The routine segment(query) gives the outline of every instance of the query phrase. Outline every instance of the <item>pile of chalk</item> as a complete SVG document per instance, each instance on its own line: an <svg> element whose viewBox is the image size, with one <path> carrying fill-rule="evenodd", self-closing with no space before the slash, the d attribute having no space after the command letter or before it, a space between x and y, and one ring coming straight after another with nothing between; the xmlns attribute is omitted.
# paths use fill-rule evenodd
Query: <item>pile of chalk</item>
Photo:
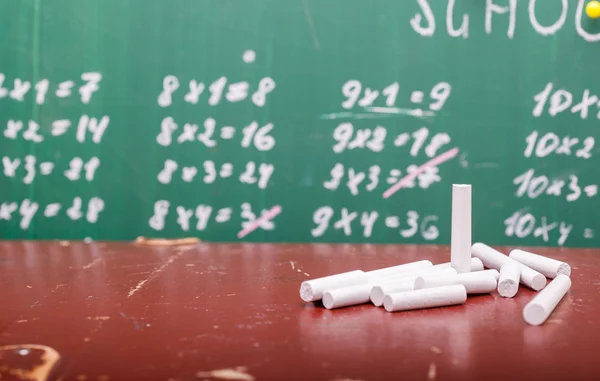
<svg viewBox="0 0 600 381"><path fill-rule="evenodd" d="M538 325L544 323L571 286L571 268L567 263L522 250L512 250L508 256L482 243L471 244L471 185L453 185L451 262L434 265L430 260L423 260L370 271L357 270L306 281L301 284L300 295L305 302L321 301L325 308L332 309L368 303L381 307L390 312L456 305L465 303L469 294L483 294L497 291L502 297L511 298L517 294L520 284L539 292L524 308L523 315L527 324ZM548 286L546 277L552 279Z"/></svg>

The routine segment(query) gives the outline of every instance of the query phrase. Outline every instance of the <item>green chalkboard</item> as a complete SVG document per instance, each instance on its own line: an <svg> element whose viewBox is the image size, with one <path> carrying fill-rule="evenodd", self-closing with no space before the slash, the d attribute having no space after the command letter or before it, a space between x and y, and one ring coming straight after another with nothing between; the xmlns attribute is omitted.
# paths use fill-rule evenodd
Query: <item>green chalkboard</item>
<svg viewBox="0 0 600 381"><path fill-rule="evenodd" d="M585 16L585 1L447 0L213 1L191 0L21 0L0 3L0 238L130 240L138 236L159 237L196 236L209 241L449 243L452 183L473 184L473 239L491 244L530 245L600 246L600 224L597 219L600 154L595 141L600 124L600 83L596 75L600 57L600 21ZM401 188L386 191L401 180Z"/></svg>

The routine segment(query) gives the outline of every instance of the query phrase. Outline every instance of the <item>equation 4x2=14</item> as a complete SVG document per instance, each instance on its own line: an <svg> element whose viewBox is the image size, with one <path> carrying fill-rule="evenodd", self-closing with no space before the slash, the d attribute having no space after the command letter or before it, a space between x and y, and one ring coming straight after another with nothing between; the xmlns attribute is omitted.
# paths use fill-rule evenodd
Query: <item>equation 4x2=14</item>
<svg viewBox="0 0 600 381"><path fill-rule="evenodd" d="M36 122L32 120L28 121L27 126L24 125L23 121L17 120L8 120L6 129L2 132L6 139L16 140L20 132L24 140L36 143L40 143L45 140L43 135L40 134L41 130L49 132L51 136L56 137L66 134L72 124L70 120L66 119L62 119L53 121L49 128L42 127ZM106 115L99 119L85 115L82 115L79 119L76 130L76 140L81 143L84 143L88 132L92 133L91 140L96 144L100 143L109 124L110 118Z"/></svg>

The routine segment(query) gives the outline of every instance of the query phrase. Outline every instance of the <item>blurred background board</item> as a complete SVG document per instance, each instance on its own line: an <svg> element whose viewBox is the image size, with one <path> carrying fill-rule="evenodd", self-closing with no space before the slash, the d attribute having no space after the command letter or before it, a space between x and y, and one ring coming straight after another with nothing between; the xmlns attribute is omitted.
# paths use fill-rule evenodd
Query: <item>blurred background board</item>
<svg viewBox="0 0 600 381"><path fill-rule="evenodd" d="M391 1L256 1L62 0L25 0L0 4L0 129L0 238L129 240L141 235L166 237L197 236L208 241L237 241L240 230L255 227L243 240L285 242L449 243L451 183L473 184L473 238L490 244L600 247L598 214L599 151L595 141L598 132L600 83L595 75L600 57L600 23L584 15L585 1ZM385 191L409 174L402 187L384 197ZM270 210L272 219L255 220Z"/></svg>

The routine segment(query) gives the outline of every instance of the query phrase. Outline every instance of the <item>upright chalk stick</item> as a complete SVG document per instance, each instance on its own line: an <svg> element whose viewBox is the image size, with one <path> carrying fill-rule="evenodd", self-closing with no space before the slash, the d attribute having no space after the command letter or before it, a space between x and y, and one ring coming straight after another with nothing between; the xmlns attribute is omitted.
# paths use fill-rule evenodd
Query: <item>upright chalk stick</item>
<svg viewBox="0 0 600 381"><path fill-rule="evenodd" d="M482 261L479 258L473 257L470 260L470 270L471 272L478 271L482 271L484 268ZM434 269L452 267L452 266L451 262L448 262L439 264L433 266Z"/></svg>
<svg viewBox="0 0 600 381"><path fill-rule="evenodd" d="M471 185L455 184L452 187L452 202L451 241L451 263L458 273L470 272L471 256Z"/></svg>

